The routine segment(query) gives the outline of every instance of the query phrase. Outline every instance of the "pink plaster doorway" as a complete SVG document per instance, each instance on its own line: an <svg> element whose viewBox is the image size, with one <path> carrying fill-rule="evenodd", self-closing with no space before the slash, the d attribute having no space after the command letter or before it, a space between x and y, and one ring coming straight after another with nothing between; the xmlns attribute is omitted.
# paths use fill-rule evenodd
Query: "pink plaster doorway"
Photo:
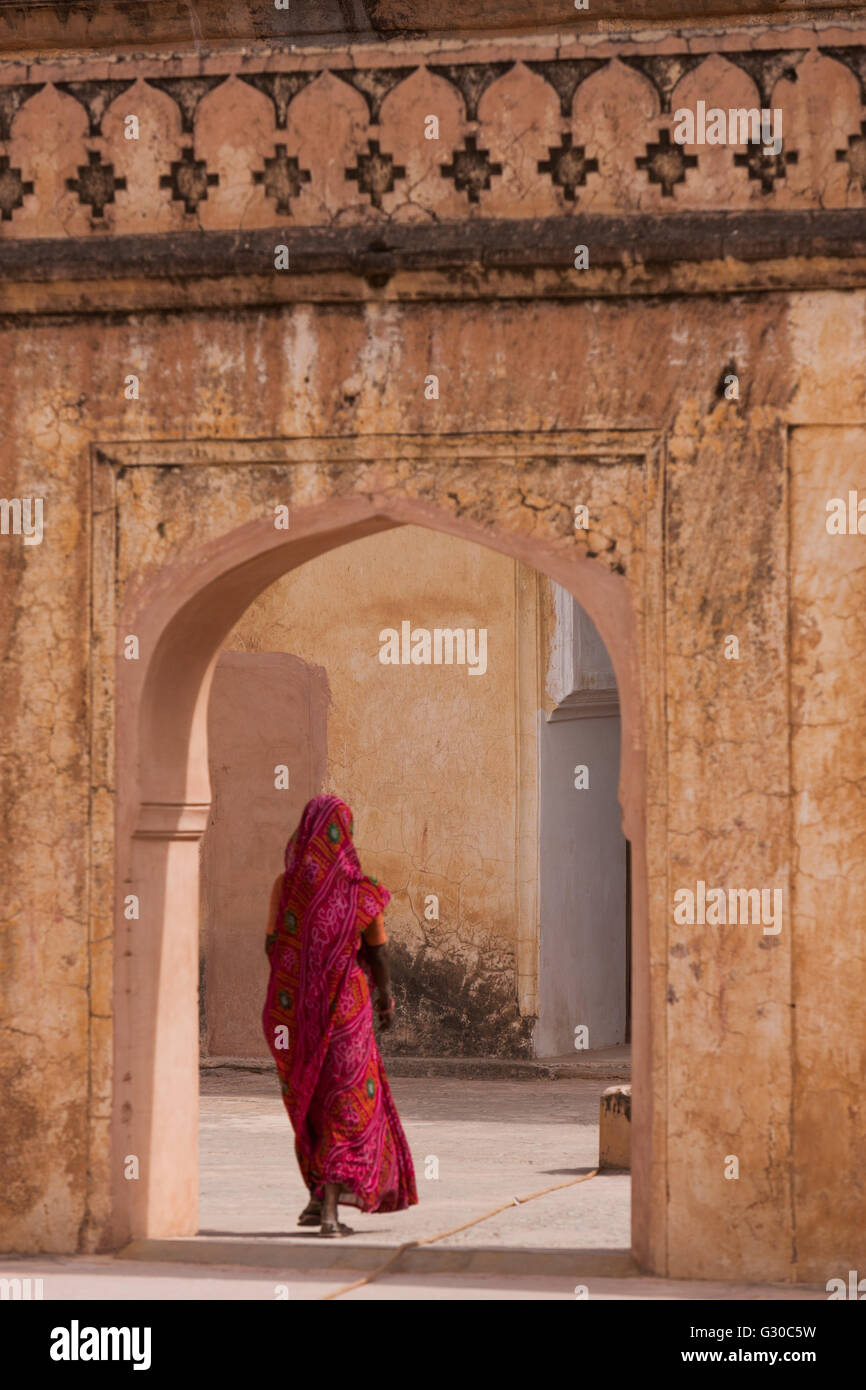
<svg viewBox="0 0 866 1390"><path fill-rule="evenodd" d="M208 711L208 740L212 801L208 827L201 841L200 874L201 887L199 1008L201 1056L271 1059L259 1021L267 974L259 929L263 901L284 851L287 825L295 825L307 800L321 789L326 772L329 693L326 671L287 653L222 651L214 671ZM281 793L272 795L275 769L284 764L292 773Z"/></svg>
<svg viewBox="0 0 866 1390"><path fill-rule="evenodd" d="M622 744L620 791L624 833L632 845L633 1078L632 1249L642 1267L653 1266L651 1185L654 1114L651 1082L651 1037L645 796L646 744L640 694L639 642L632 595L626 581L606 566L552 540L512 532L496 518L486 524L423 501L389 494L335 497L293 510L289 535L260 520L240 525L129 587L119 631L139 637L141 661L119 662L116 701L117 841L115 884L124 937L115 953L115 1060L114 1064L112 1245L123 1245L129 1238L187 1236L197 1231L197 1203L199 842L207 823L211 797L208 773L207 714L213 672L225 637L251 602L276 579L316 556L352 540L410 522L482 543L535 567L570 591L595 622L611 656L622 703ZM140 917L126 922L121 906L131 892L141 904ZM138 1157L140 1178L130 1183L123 1173L130 1154Z"/></svg>

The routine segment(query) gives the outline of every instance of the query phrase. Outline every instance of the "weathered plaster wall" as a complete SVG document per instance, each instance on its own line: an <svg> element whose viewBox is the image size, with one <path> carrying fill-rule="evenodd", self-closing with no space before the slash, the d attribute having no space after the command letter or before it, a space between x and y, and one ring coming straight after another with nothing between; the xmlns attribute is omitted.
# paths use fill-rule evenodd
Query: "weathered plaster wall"
<svg viewBox="0 0 866 1390"><path fill-rule="evenodd" d="M649 721L664 701L665 743L654 745L649 769L651 1006L653 1015L652 1260L673 1273L823 1279L856 1265L864 1222L856 1162L864 1147L859 1090L863 1069L861 917L856 898L865 836L856 731L862 722L862 577L855 538L824 539L824 498L862 480L866 296L856 292L731 299L452 307L443 305L302 308L234 313L2 324L2 495L45 497L45 538L39 547L2 537L4 690L4 1009L3 1245L68 1250L107 1231L112 1057L112 901L99 850L112 833L112 783L97 775L89 796L95 848L87 838L90 657L88 620L90 442L174 438L220 439L463 431L589 428L658 429L666 435L665 553L654 552L641 468L574 464L567 491L545 496L549 461L437 468L403 458L353 472L333 463L260 467L253 488L242 465L148 467L120 469L120 571L132 586L233 527L258 520L283 492L297 504L369 490L373 473L397 495L428 498L458 522L492 517L526 544L549 537L552 555L602 554L594 568L622 570L629 585L649 554L664 583L663 609L643 584L634 590L642 626L661 612L665 642L642 651L641 685ZM698 879L744 887L781 885L787 896L784 929L675 927L670 894ZM434 413L422 394L432 346L447 382ZM719 372L735 359L743 388L737 405L718 399ZM570 503L584 493L595 521L585 539L573 535ZM138 402L123 399L123 375L137 367L144 385ZM725 1156L739 1155L740 1180L724 1181ZM92 747L102 762L111 734L99 725ZM739 636L740 659L724 660L726 635Z"/></svg>
<svg viewBox="0 0 866 1390"><path fill-rule="evenodd" d="M414 526L355 542L315 560L270 587L247 612L227 640L227 649L238 652L286 651L326 671L330 689L329 740L326 788L344 797L355 811L355 839L365 868L384 882L394 894L386 914L400 1012L394 1036L382 1038L385 1051L455 1054L527 1053L530 1024L519 1017L515 980L516 914L515 897L515 562L492 551ZM466 665L382 665L379 632L400 628L405 620L415 629L486 629L486 671L474 676ZM265 895L282 862L277 853L261 887ZM427 895L438 898L438 920L425 916ZM295 827L286 820L284 838Z"/></svg>

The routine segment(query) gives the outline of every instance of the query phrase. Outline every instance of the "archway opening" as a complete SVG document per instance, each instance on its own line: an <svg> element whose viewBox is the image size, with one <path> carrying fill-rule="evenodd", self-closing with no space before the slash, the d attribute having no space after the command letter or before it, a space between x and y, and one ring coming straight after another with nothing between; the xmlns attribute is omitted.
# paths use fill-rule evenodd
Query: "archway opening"
<svg viewBox="0 0 866 1390"><path fill-rule="evenodd" d="M421 1204L407 1215L350 1220L359 1243L429 1238L514 1195L592 1170L599 1158L598 1099L605 1084L627 1079L626 850L618 802L620 723L615 676L600 635L576 600L532 568L476 543L411 525L342 545L282 577L260 594L228 635L215 668L207 713L212 806L202 845L199 998L202 1055L200 1235L294 1237L291 1217L306 1201L260 1016L270 969L262 948L269 890L305 803L321 791L338 795L352 806L355 839L364 867L393 893L386 914L396 1022L377 1039L416 1164ZM561 1191L546 1228L510 1231L511 1242L591 1244L625 1255L629 1247L629 1177L605 1172L605 1182ZM466 1239L483 1247L490 1236L483 1225Z"/></svg>
<svg viewBox="0 0 866 1390"><path fill-rule="evenodd" d="M117 1195L118 1227L124 1234L151 1235L191 1234L196 1228L197 1179L194 1130L185 1117L195 1092L199 901L198 846L211 807L207 761L207 707L214 673L225 639L251 603L281 575L349 541L410 521L474 540L548 574L582 597L609 642L613 664L626 674L623 693L624 741L631 780L627 798L635 844L643 863L641 737L633 651L633 627L625 587L617 577L587 562L544 553L543 547L448 518L436 527L426 507L420 516L387 516L351 499L355 514L347 525L333 526L335 507L310 510L290 542L263 543L261 528L244 527L154 593L136 592L138 626L151 650L139 691L128 690L118 714L119 733L133 733L138 757L118 771L121 784L121 827L127 826L131 842L122 881L144 888L151 928L130 927L130 952L121 961L117 1060L120 1101L115 1112L116 1143L128 1154L134 1142L148 1157L148 1179L133 1193L121 1187ZM643 1158L638 1133L634 1157L638 1201ZM646 1031L637 1030L637 1054L648 1058ZM129 960L135 961L137 989L129 990ZM636 983L635 998L646 1003L645 984ZM518 814L517 842L526 833ZM602 572L580 584L591 568ZM636 1105L636 1129L641 1128L640 1104ZM631 891L640 900L643 882Z"/></svg>

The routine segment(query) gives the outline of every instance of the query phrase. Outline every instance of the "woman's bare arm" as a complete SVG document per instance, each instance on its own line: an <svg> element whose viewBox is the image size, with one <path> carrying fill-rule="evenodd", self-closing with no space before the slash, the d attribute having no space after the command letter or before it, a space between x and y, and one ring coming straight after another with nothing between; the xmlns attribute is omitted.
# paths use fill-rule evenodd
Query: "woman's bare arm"
<svg viewBox="0 0 866 1390"><path fill-rule="evenodd" d="M387 942L379 945L366 945L366 953L374 982L377 987L380 998L390 997L390 971Z"/></svg>
<svg viewBox="0 0 866 1390"><path fill-rule="evenodd" d="M377 1005L391 1000L390 969L387 941L381 940L377 945L365 941L365 951L371 974L377 989ZM393 1019L393 1009L384 1010L377 1006L376 1011L382 1030L387 1031L391 1028ZM384 926L381 913L373 924L381 929L375 934L384 937Z"/></svg>

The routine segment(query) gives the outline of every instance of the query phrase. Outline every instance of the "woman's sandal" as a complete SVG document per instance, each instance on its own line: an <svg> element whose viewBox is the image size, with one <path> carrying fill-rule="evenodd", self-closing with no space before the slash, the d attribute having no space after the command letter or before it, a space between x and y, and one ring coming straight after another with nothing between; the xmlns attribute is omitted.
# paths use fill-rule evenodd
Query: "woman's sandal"
<svg viewBox="0 0 866 1390"><path fill-rule="evenodd" d="M320 1235L327 1238L335 1238L350 1235L354 1233L353 1229L341 1222L337 1221L328 1221L322 1220L320 1228Z"/></svg>
<svg viewBox="0 0 866 1390"><path fill-rule="evenodd" d="M308 1204L299 1215L297 1224L304 1227L319 1226L321 1222L322 1203L321 1199L311 1198Z"/></svg>

